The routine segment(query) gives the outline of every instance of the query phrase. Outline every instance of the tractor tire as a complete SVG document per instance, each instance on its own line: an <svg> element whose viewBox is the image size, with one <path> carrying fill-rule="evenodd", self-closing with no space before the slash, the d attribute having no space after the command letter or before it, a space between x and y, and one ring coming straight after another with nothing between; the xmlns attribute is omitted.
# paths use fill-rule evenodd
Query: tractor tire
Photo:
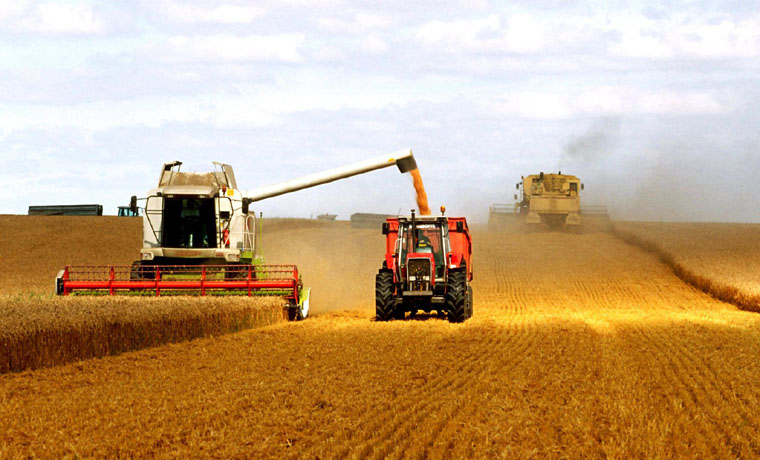
<svg viewBox="0 0 760 460"><path fill-rule="evenodd" d="M466 319L468 319L472 317L473 313L473 293L472 288L468 283L467 288L466 301Z"/></svg>
<svg viewBox="0 0 760 460"><path fill-rule="evenodd" d="M376 277L376 321L390 321L395 315L395 303L393 297L393 275L392 271L384 270L380 270Z"/></svg>
<svg viewBox="0 0 760 460"><path fill-rule="evenodd" d="M467 295L468 289L465 270L452 270L449 275L449 281L445 297L446 303L446 309L448 320L453 323L460 323L467 319Z"/></svg>

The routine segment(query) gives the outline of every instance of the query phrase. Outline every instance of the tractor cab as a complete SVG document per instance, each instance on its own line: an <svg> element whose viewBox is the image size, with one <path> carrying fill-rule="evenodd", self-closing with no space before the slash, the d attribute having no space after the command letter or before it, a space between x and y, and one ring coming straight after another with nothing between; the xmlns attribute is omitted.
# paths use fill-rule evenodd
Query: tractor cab
<svg viewBox="0 0 760 460"><path fill-rule="evenodd" d="M401 224L401 260L403 266L408 266L410 259L419 258L427 259L432 261L434 268L434 277L437 279L443 279L445 269L444 265L446 249L444 246L445 237L447 233L447 227L436 220L428 222L417 220L416 225L412 226L410 221Z"/></svg>

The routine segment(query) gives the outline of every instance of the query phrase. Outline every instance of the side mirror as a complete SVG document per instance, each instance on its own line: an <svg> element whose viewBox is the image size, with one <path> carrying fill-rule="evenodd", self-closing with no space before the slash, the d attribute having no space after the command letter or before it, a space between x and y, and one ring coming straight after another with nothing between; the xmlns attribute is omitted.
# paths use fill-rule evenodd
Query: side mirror
<svg viewBox="0 0 760 460"><path fill-rule="evenodd" d="M130 199L130 203L129 207L131 215L137 215L137 197L133 195Z"/></svg>
<svg viewBox="0 0 760 460"><path fill-rule="evenodd" d="M390 226L388 222L384 222L382 225L382 234L384 235L388 235L386 234L390 233Z"/></svg>
<svg viewBox="0 0 760 460"><path fill-rule="evenodd" d="M463 226L463 222L459 221L456 224L456 231L458 232L462 232L464 228Z"/></svg>
<svg viewBox="0 0 760 460"><path fill-rule="evenodd" d="M518 195L516 194L514 194L514 200L516 201L518 199Z"/></svg>
<svg viewBox="0 0 760 460"><path fill-rule="evenodd" d="M521 184L517 183L516 184L516 189L519 190L519 185Z"/></svg>
<svg viewBox="0 0 760 460"><path fill-rule="evenodd" d="M581 183L581 190L584 190L584 185L585 184Z"/></svg>

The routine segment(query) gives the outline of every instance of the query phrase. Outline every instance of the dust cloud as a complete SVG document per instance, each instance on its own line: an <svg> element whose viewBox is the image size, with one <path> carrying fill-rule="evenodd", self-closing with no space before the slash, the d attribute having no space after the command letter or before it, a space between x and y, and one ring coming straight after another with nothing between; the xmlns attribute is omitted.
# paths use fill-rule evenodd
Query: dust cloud
<svg viewBox="0 0 760 460"><path fill-rule="evenodd" d="M559 168L563 173L577 175L585 185L582 204L607 205L611 216L616 220L756 222L760 221L760 203L754 190L754 185L760 175L760 149L757 142L744 143L720 141L712 134L721 127L689 120L648 122L618 119L606 119L592 123L590 127L566 143L558 161Z"/></svg>

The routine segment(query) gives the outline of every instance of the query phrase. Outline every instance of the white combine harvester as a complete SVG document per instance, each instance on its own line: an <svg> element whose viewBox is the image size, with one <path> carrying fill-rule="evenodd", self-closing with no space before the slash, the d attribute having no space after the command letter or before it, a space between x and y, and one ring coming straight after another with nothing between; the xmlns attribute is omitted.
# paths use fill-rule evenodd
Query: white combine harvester
<svg viewBox="0 0 760 460"><path fill-rule="evenodd" d="M115 294L128 292L153 295L184 294L204 295L211 294L276 295L286 299L290 318L297 319L307 317L309 308L309 289L304 289L295 265L265 265L261 256L257 254L257 221L250 203L395 165L404 173L417 168L411 149L343 167L248 191L239 190L232 166L215 162L215 171L205 173L180 172L181 162L164 163L157 187L148 192L143 209L143 246L140 259L129 266L68 266L59 273L56 282L58 294ZM130 211L137 212L138 198L133 196L130 203Z"/></svg>

